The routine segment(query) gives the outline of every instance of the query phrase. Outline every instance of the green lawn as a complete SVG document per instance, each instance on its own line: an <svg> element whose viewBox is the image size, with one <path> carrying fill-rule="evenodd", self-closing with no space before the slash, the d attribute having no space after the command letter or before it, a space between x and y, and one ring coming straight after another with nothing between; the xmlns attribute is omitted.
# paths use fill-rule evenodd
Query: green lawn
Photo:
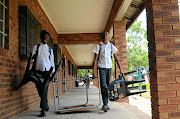
<svg viewBox="0 0 180 119"><path fill-rule="evenodd" d="M147 87L145 88L150 90L150 84L141 84L141 87L144 85ZM128 87L137 86L139 86L139 83L134 83L136 84L131 85L133 84L128 85Z"/></svg>
<svg viewBox="0 0 180 119"><path fill-rule="evenodd" d="M149 99L151 98L150 94L150 90L147 90L147 92L141 94L142 97Z"/></svg>
<svg viewBox="0 0 180 119"><path fill-rule="evenodd" d="M145 86L146 88L146 90L147 92L141 94L141 97L143 97L148 99L152 98L150 96L150 84L141 84L141 89L142 91L142 86ZM139 91L139 89L134 89L136 90L131 90L131 92ZM135 83L134 86L139 86L139 83ZM131 84L129 85L128 86L128 87L132 87L132 84ZM139 95L140 97L140 94L138 94Z"/></svg>

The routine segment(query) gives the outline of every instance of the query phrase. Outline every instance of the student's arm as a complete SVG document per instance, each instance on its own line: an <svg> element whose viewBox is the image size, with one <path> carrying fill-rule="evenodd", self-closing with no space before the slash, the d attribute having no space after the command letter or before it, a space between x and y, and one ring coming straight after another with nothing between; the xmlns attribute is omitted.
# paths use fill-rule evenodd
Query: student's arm
<svg viewBox="0 0 180 119"><path fill-rule="evenodd" d="M37 45L34 45L32 52L32 55L31 62L34 62L35 57L37 57L36 53Z"/></svg>
<svg viewBox="0 0 180 119"><path fill-rule="evenodd" d="M53 50L51 48L51 53L52 51L51 56L51 65L53 68L52 73L56 72L55 71L55 70L54 57Z"/></svg>
<svg viewBox="0 0 180 119"><path fill-rule="evenodd" d="M95 54L93 66L93 77L95 77L95 71L97 67L97 64L98 54L94 53Z"/></svg>
<svg viewBox="0 0 180 119"><path fill-rule="evenodd" d="M120 75L122 75L122 73L119 60L117 57L117 55L118 54L114 53L115 62L116 62L120 70Z"/></svg>

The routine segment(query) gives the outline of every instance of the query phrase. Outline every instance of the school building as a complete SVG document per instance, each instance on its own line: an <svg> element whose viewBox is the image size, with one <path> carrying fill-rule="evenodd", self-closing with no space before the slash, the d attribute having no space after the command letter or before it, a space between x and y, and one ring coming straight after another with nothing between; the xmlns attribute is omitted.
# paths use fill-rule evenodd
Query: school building
<svg viewBox="0 0 180 119"><path fill-rule="evenodd" d="M0 0L0 72L0 118L5 119L10 119L38 105L40 101L35 85L31 82L24 86L18 90L14 90L22 79L27 64L27 60L32 49L33 45L40 43L40 34L41 30L47 30L50 34L50 40L48 44L53 49L56 65L62 59L63 64L57 75L57 79L68 79L77 77L77 69L88 69L92 67L94 55L92 52L94 46L102 40L100 35L107 31L110 33L110 37L109 41L113 43L119 50L117 54L121 64L122 71L127 73L126 31L142 11L144 9L146 9L147 17L147 27L149 54L149 60L151 85L152 119L161 119L180 118L180 34L179 11L178 0ZM60 83L61 93L71 90L75 85L75 81L65 81ZM52 83L49 87L48 98L53 99ZM119 74L119 70L117 66L116 71L116 78ZM128 97L118 101L123 101L128 102ZM97 78L94 82L94 86L98 86Z"/></svg>

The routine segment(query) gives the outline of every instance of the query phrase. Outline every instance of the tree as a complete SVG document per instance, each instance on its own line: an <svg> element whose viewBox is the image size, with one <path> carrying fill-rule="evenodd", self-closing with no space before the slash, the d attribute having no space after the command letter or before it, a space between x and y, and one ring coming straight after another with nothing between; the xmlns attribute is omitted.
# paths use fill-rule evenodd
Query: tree
<svg viewBox="0 0 180 119"><path fill-rule="evenodd" d="M88 69L80 69L78 71L78 75L81 77L85 77L85 76L88 71ZM92 74L92 69L89 69L90 71L91 76Z"/></svg>
<svg viewBox="0 0 180 119"><path fill-rule="evenodd" d="M146 31L143 27L142 29L141 26L142 21L136 21L130 28L127 32L127 40L126 38L127 44L127 53L128 67L128 71L131 71L137 68L138 67L144 66L145 67L149 65L148 53L148 49L147 34L147 29Z"/></svg>

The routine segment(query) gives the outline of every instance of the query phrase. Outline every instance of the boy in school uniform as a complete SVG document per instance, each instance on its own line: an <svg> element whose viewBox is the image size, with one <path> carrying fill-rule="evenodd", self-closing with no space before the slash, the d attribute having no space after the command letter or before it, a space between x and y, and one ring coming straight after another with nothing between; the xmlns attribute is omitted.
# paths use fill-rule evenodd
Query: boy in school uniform
<svg viewBox="0 0 180 119"><path fill-rule="evenodd" d="M38 44L34 46L32 52L32 57L33 55L32 59L37 59L36 62L36 68L35 66L37 73L38 73L42 75L46 75L52 66L53 68L52 73L55 72L54 58L53 51L47 44L49 40L49 34L46 30L42 30L40 37L41 39L41 44ZM36 87L38 91L38 93L41 99L40 104L41 112L40 117L44 117L46 116L45 112L48 111L49 111L48 101L47 97L48 91L48 86L45 87L45 90L42 86L42 83L37 83L39 82L35 83L36 85ZM38 53L36 55L36 53L38 49Z"/></svg>
<svg viewBox="0 0 180 119"><path fill-rule="evenodd" d="M116 63L117 63L120 70L120 74L122 74L120 66L120 63L117 57L116 53L118 50L115 46L108 41L108 36L109 36L108 32L105 32L102 36L102 42L99 43L101 44L97 44L93 51L95 54L94 62L93 73L93 77L95 77L95 73L96 65L99 70L100 78L101 93L102 95L103 105L102 109L104 112L108 112L106 111L111 109L110 108L108 105L108 87L111 75L112 63L112 55L113 53Z"/></svg>

